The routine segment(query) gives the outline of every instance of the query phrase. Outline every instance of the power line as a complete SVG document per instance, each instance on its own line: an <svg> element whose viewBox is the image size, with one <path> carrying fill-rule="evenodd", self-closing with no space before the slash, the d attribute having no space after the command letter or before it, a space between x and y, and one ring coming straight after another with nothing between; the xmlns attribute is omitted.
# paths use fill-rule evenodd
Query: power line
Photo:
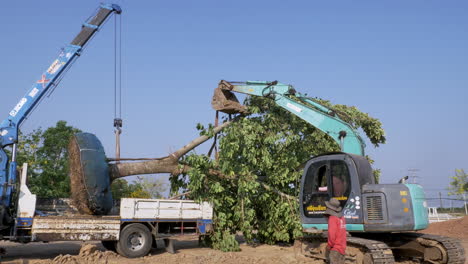
<svg viewBox="0 0 468 264"><path fill-rule="evenodd" d="M410 168L406 170L408 171L408 177L411 179L413 184L417 183L416 180L417 178L421 178L417 175L418 170L419 171L421 170L414 168Z"/></svg>

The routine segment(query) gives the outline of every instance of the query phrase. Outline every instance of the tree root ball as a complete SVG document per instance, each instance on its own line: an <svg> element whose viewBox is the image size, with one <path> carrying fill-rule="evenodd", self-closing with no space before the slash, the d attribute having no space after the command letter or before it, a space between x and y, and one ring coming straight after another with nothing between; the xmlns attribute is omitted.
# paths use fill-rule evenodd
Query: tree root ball
<svg viewBox="0 0 468 264"><path fill-rule="evenodd" d="M112 194L110 188L111 181L110 181L108 165L103 147L101 143L95 135L90 133L77 133L71 139L69 145L69 168L71 192L71 197L73 205L77 208L80 213L91 215L105 215L110 211L113 205Z"/></svg>

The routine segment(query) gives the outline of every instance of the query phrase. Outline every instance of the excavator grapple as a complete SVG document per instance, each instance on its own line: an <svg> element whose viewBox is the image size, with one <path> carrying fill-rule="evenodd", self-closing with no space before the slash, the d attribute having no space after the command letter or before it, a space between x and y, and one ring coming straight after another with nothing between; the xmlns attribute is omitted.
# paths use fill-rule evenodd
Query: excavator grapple
<svg viewBox="0 0 468 264"><path fill-rule="evenodd" d="M214 94L212 100L212 105L213 109L229 114L234 114L238 113L243 114L248 114L247 107L239 103L237 98L234 93L224 88L226 86L220 85L214 90Z"/></svg>

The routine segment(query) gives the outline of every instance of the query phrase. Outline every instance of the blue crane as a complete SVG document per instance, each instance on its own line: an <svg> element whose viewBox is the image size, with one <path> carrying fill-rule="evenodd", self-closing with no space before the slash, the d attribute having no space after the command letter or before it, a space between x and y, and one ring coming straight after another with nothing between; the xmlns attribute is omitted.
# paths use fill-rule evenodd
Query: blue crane
<svg viewBox="0 0 468 264"><path fill-rule="evenodd" d="M0 226L0 230L10 227L11 223L10 211L12 203L12 199L17 183L17 160L16 156L18 139L18 129L27 116L38 104L47 92L55 87L72 64L80 55L88 41L96 34L104 23L113 13L120 15L122 11L119 5L113 4L101 4L96 13L83 23L81 31L76 36L60 53L57 59L55 59L45 72L39 77L37 81L26 94L9 113L8 117L0 123ZM11 146L11 157L8 156L5 148Z"/></svg>

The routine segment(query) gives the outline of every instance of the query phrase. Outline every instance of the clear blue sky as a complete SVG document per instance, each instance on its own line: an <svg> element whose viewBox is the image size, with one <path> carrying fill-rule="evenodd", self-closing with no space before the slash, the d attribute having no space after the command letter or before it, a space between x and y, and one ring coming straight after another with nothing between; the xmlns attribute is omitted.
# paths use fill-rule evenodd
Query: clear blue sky
<svg viewBox="0 0 468 264"><path fill-rule="evenodd" d="M409 168L418 168L419 181L427 189L428 196L434 197L438 190L443 191L456 168L468 168L468 111L466 107L468 78L468 3L464 1L276 1L141 1L115 0L123 9L123 76L124 93L122 151L124 157L159 157L179 148L197 136L195 124L213 122L214 112L210 107L212 92L220 79L235 80L277 80L294 85L298 91L330 100L334 103L353 105L382 121L389 142L376 149L369 143L366 150L376 161L375 167L382 169L382 182L391 183L406 175ZM0 111L4 117L58 55L59 49L67 44L78 33L81 24L98 5L99 1L32 1L5 1L1 7L0 77L2 81ZM21 129L28 131L38 126L47 127L60 120L97 135L105 146L108 156L114 156L113 110L113 21L109 22L91 43L51 97L46 98ZM206 152L206 145L199 152Z"/></svg>

